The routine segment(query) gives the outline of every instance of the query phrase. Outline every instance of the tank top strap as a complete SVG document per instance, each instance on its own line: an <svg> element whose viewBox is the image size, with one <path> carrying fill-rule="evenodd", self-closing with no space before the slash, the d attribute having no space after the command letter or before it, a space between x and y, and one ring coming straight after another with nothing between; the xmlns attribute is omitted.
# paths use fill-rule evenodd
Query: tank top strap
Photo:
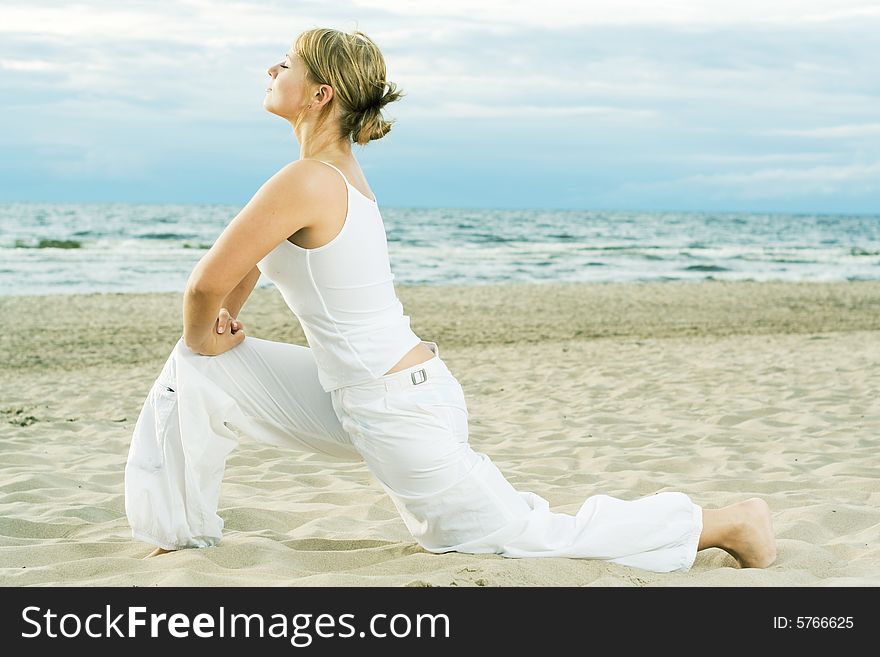
<svg viewBox="0 0 880 657"><path fill-rule="evenodd" d="M331 164L328 162L320 160L315 160L321 162L334 169L342 176L347 186L350 185L350 184L345 175L342 171L335 166Z"/></svg>

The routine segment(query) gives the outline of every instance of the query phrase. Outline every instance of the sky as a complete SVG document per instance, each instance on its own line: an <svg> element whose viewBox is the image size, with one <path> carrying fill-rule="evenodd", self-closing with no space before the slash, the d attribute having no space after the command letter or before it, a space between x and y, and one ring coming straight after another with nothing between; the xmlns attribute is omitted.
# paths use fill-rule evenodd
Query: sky
<svg viewBox="0 0 880 657"><path fill-rule="evenodd" d="M80 1L0 0L0 202L246 203L264 181L300 154L290 123L262 109L269 67L281 59L299 33L318 26L367 33L382 49L389 78L407 95L384 109L394 128L385 138L352 149L382 207L412 207L832 213L880 213L880 2L840 0L715 1L457 0L224 1L220 0Z"/></svg>

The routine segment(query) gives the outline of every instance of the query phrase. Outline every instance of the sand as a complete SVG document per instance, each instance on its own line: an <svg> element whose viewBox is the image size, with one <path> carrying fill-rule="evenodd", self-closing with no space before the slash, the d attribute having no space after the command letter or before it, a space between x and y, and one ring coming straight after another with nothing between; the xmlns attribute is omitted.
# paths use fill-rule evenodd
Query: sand
<svg viewBox="0 0 880 657"><path fill-rule="evenodd" d="M702 550L689 573L656 574L597 560L427 553L412 540L389 500L363 464L351 464L244 440L228 461L219 508L227 526L220 546L142 560L152 547L131 539L124 511L123 471L132 429L148 389L180 334L180 294L104 294L0 298L4 326L0 339L0 585L96 585L129 586L199 585L442 586L878 586L880 577L880 282L824 283L714 282L696 283L515 285L463 287L397 286L414 329L423 339L435 341L467 394L472 446L489 454L515 487L547 497L553 510L574 513L589 494L603 493L630 499L666 490L684 490L701 506L716 507L757 495L767 500L773 512L780 557L770 569L742 569L721 549ZM274 289L258 289L241 314L250 336L307 344L299 326Z"/></svg>

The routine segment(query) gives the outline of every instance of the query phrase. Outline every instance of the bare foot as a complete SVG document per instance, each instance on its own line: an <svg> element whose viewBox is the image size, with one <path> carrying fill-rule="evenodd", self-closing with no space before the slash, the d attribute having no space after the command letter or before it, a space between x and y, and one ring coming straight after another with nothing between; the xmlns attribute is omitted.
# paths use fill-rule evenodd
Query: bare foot
<svg viewBox="0 0 880 657"><path fill-rule="evenodd" d="M698 550L710 548L721 548L733 556L742 568L763 568L772 564L777 556L775 539L769 506L761 498L750 498L718 509L703 509L703 529L700 536Z"/></svg>
<svg viewBox="0 0 880 657"><path fill-rule="evenodd" d="M149 554L143 559L145 559L167 553L173 552L173 550L168 550L158 547Z"/></svg>
<svg viewBox="0 0 880 657"><path fill-rule="evenodd" d="M737 560L742 568L765 568L773 563L777 556L776 544L769 507L762 498L750 498L729 507L733 518L724 548Z"/></svg>

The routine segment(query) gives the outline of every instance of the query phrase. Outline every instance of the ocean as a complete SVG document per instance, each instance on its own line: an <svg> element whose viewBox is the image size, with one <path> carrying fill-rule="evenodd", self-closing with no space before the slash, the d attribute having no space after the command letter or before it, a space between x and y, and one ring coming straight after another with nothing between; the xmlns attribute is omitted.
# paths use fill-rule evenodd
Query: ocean
<svg viewBox="0 0 880 657"><path fill-rule="evenodd" d="M719 280L788 281L847 281L880 279L880 215L833 215L695 212L638 212L567 210L444 209L380 207L386 229L395 283L428 285L566 282L634 282ZM0 203L0 295L182 291L193 267L241 207L218 205ZM257 286L272 287L264 277Z"/></svg>

